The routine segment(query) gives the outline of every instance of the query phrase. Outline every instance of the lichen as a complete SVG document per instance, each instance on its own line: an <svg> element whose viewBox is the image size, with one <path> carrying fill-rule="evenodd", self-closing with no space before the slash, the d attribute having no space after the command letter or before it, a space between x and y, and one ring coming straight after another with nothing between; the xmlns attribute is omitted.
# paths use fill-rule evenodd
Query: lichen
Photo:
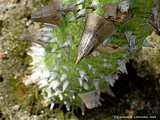
<svg viewBox="0 0 160 120"><path fill-rule="evenodd" d="M147 36L145 40L146 44L148 44L148 46L144 45L146 46L143 46L139 56L137 60L138 61L141 63L144 61L147 61L150 66L152 66L155 72L153 72L155 75L155 77L158 77L160 73L159 69L160 65L159 67L160 59L159 55L160 53L160 46L159 48L160 43L160 39L159 34L158 36L155 32L151 32L153 33L149 36Z"/></svg>

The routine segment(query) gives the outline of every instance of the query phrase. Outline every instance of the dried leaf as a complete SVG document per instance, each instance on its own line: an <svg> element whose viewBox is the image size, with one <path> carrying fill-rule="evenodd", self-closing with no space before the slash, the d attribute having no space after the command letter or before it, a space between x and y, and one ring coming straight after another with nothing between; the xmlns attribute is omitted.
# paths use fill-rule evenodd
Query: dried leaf
<svg viewBox="0 0 160 120"><path fill-rule="evenodd" d="M130 9L130 0L125 0L121 2L120 2L118 6L114 4L107 4L104 8L105 14L105 18L112 21L117 22L123 23L126 22L131 19L133 15L132 14L131 10Z"/></svg>
<svg viewBox="0 0 160 120"><path fill-rule="evenodd" d="M49 5L45 6L44 7L37 11L32 14L32 20L36 22L49 23L49 24L60 25L62 23L63 17L64 15L70 11L75 11L76 7L73 5L69 5L65 8L63 8L62 4L62 0L52 0L51 4L50 2Z"/></svg>
<svg viewBox="0 0 160 120"><path fill-rule="evenodd" d="M97 91L90 91L92 92L88 92L83 94L79 94L80 98L81 98L85 105L88 109L91 109L101 106L100 97L100 93Z"/></svg>
<svg viewBox="0 0 160 120"><path fill-rule="evenodd" d="M121 47L115 44L109 44L105 45L101 44L95 49L98 51L102 53L112 53L110 54L114 53L125 52L127 49L123 47Z"/></svg>

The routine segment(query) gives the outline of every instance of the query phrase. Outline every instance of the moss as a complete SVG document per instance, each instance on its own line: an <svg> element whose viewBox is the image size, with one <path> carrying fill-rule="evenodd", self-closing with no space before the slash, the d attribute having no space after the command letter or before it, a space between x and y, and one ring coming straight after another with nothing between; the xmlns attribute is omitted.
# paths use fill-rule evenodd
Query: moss
<svg viewBox="0 0 160 120"><path fill-rule="evenodd" d="M133 8L132 12L133 14L133 18L126 23L118 25L118 29L117 27L118 32L132 31L135 35L137 39L136 40L138 48L141 48L142 46L143 41L148 35L149 34L152 32L151 26L149 25L148 20L149 19L152 6L152 0L147 0L144 4L144 0L138 1L140 0L133 0L132 8ZM119 40L118 39L116 43L118 43ZM124 37L123 40L124 42Z"/></svg>
<svg viewBox="0 0 160 120"><path fill-rule="evenodd" d="M80 78L79 73L80 70L85 71L89 77L91 83L93 83L94 78L95 79L99 79L100 81L100 87L103 89L106 85L107 87L107 83L104 79L104 77L113 73L116 71L118 66L117 63L118 60L123 58L124 53L120 53L122 52L112 54L107 52L105 53L100 53L100 55L96 57L91 56L86 58L82 60L80 64L76 65L74 63L77 56L77 47L79 43L83 29L84 31L85 18L79 18L81 19L74 21L76 22L70 22L68 21L70 17L74 15L74 14L70 13L69 15L64 18L64 22L63 25L58 28L54 30L53 34L57 37L58 40L57 43L50 44L47 49L50 48L54 48L57 50L56 53L48 53L46 57L46 66L50 69L51 69L56 65L58 60L60 62L59 69L60 74L67 74L69 79L70 83L69 89L74 90L78 93L81 93L93 90L95 89L94 83L89 85L89 89L87 90L81 88L78 82L78 78ZM123 24L116 24L117 33L118 32L122 33L120 32L132 31L134 35L135 33L136 39L136 43L139 49L142 47L143 40L150 34L152 30L150 25L148 23L149 14L151 10L152 2L151 0L146 1L144 0L138 1L140 0L133 0L132 3L132 8L133 18L127 22ZM123 36L119 36L113 35L111 43L116 44L121 47L125 47L128 43L125 37ZM71 44L71 48L62 49L61 46L68 39L66 38L70 35L71 36L70 40ZM117 4L120 0L100 0L100 3L103 5L107 3ZM95 74L91 72L88 68L88 64L90 64L96 69L96 73ZM111 68L106 68L102 65L106 63L111 64ZM80 103L78 97L75 103L76 105ZM85 5L85 7L87 7L91 1L88 1ZM68 72L67 72L63 69L64 65L66 68L67 66ZM57 57L60 53L62 57L58 58ZM100 8L99 10L100 13L102 12ZM68 95L67 92L64 94Z"/></svg>
<svg viewBox="0 0 160 120"><path fill-rule="evenodd" d="M4 81L0 86L0 96L4 98L5 106L0 106L5 108L9 107L9 113L11 113L11 106L17 104L24 105L25 109L26 108L30 106L25 106L25 102L29 99L26 98L34 91L29 91L26 87L22 82L22 80L27 71L26 71L28 66L31 61L31 57L26 54L26 50L29 48L31 43L19 40L20 35L28 31L29 31L29 29L27 25L26 27L26 22L28 22L27 17L29 17L31 13L31 8L32 10L34 5L35 7L35 2L36 2L36 5L40 5L40 1L37 2L35 1L23 1L18 2L13 5L8 1L6 5L2 2L4 9L8 8L7 9L4 13L4 10L0 11L1 17L2 25L0 29L1 38L0 39L0 50L1 50L8 53L7 56L8 58L0 62L0 75L2 75L4 79ZM10 7L8 6L13 6L15 7ZM5 99L5 96L9 96L7 97Z"/></svg>
<svg viewBox="0 0 160 120"><path fill-rule="evenodd" d="M121 0L98 0L103 4L118 4L120 1Z"/></svg>

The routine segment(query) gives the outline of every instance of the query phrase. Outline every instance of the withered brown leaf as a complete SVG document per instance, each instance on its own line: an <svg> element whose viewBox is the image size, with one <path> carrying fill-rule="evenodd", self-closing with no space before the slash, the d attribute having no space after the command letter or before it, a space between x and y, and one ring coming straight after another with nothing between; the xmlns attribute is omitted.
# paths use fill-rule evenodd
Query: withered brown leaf
<svg viewBox="0 0 160 120"><path fill-rule="evenodd" d="M124 12L119 9L117 5L113 4L108 4L104 6L105 16L106 19L116 22L122 23L126 22L131 19L133 15L132 14L131 10L129 8L127 12Z"/></svg>
<svg viewBox="0 0 160 120"><path fill-rule="evenodd" d="M53 0L46 6L45 6L37 11L33 13L31 17L33 21L39 22L52 24L56 25L60 25L61 24L63 19L63 14L64 16L67 12L72 11L74 11L76 9L74 5L69 5L65 8L63 8L62 0Z"/></svg>

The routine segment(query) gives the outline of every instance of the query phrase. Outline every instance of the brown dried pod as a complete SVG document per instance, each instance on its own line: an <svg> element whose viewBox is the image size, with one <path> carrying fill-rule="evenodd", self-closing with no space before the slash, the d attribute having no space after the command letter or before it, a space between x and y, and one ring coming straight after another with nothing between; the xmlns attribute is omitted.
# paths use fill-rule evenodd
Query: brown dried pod
<svg viewBox="0 0 160 120"><path fill-rule="evenodd" d="M111 36L114 32L115 28L112 22L108 21L102 17L95 14L96 13L93 13L89 14L86 20L85 29L82 36L79 46L78 51L78 56L76 62L76 64L78 64L82 58L90 54L95 49L96 49L99 44L103 42L106 38Z"/></svg>
<svg viewBox="0 0 160 120"><path fill-rule="evenodd" d="M73 5L69 5L63 8L62 1L60 0L53 0L46 6L45 6L39 10L33 13L31 17L32 20L36 22L49 23L49 24L60 25L62 23L63 17L65 14L71 11L75 11L76 7Z"/></svg>
<svg viewBox="0 0 160 120"><path fill-rule="evenodd" d="M50 5L45 6L39 10L33 13L31 17L32 20L36 22L49 23L49 24L60 25L60 24L62 20L62 13L60 11L62 7L62 1L60 0L54 0L50 3L48 4Z"/></svg>

